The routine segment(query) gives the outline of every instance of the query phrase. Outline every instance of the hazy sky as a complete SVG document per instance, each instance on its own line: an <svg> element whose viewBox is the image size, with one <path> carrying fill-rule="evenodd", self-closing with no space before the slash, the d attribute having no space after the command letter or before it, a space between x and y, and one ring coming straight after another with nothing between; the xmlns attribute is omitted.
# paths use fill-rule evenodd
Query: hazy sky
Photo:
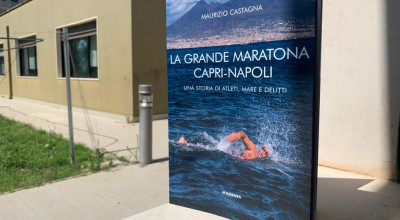
<svg viewBox="0 0 400 220"><path fill-rule="evenodd" d="M166 1L167 21L167 27L191 9L199 0L168 0ZM207 3L215 2L224 3L228 1L229 0L206 0Z"/></svg>

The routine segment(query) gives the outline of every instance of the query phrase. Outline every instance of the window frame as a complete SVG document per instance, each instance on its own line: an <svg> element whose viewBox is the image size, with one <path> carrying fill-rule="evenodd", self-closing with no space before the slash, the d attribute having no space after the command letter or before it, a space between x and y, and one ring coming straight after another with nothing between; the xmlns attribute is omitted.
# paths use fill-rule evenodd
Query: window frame
<svg viewBox="0 0 400 220"><path fill-rule="evenodd" d="M83 25L92 22L96 22L96 29L89 29L76 34L69 34L69 41L72 40L81 38L85 37L96 36L96 49L97 57L96 55L97 69L97 77L80 77L70 76L70 80L91 81L100 81L100 64L99 48L98 44L99 40L98 24L98 17L94 17L72 23L56 27L56 41L57 47L56 45L57 63L56 67L57 69L57 79L61 80L65 80L67 78L63 74L64 70L63 59L62 61L63 56L62 39L62 28L70 28L76 26ZM90 52L90 48L88 51ZM90 63L89 66L90 69ZM90 37L89 40L90 42ZM89 59L90 61L90 56Z"/></svg>
<svg viewBox="0 0 400 220"><path fill-rule="evenodd" d="M22 41L25 39L37 39L37 34L35 33L23 37L17 38L19 39L15 40L16 50L16 57L17 77L26 78L39 78L38 58L37 40L33 41L35 42L22 43L21 45L20 41ZM35 59L36 75L22 75L20 54L20 50L24 50L34 47L35 47ZM26 64L29 65L29 64L30 63Z"/></svg>

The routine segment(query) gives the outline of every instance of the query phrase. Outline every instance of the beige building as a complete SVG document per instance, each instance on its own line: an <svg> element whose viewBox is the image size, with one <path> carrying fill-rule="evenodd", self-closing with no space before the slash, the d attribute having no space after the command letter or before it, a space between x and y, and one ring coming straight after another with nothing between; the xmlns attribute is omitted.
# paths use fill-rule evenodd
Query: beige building
<svg viewBox="0 0 400 220"><path fill-rule="evenodd" d="M71 84L73 106L103 112L111 113L127 117L138 116L138 99L137 90L139 84L149 83L154 85L154 114L158 115L167 114L167 90L165 24L165 0L116 0L112 1L104 0L31 0L25 2L0 16L1 37L6 38L6 27L8 27L11 40L0 39L0 48L4 50L0 54L0 92L3 96L35 100L57 104L66 105L66 96L62 34L63 27L68 28L70 52Z"/></svg>

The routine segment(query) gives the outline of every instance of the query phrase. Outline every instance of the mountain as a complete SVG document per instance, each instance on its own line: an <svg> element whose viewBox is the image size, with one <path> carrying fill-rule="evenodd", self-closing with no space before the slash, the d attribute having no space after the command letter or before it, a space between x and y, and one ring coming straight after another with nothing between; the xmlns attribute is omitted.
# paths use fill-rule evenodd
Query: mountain
<svg viewBox="0 0 400 220"><path fill-rule="evenodd" d="M206 35L209 33L215 33L233 28L237 28L246 27L250 25L257 25L263 23L268 20L277 19L283 19L296 18L301 19L315 16L314 15L315 1L299 0L230 0L223 4L217 3L213 3L209 4L203 0L199 0L193 8L171 25L167 27L167 37L175 37L192 38ZM227 11L228 13L233 9L247 8L250 6L257 6L262 5L262 10L257 11L250 13L244 13L237 15L230 15L207 19L201 19L203 15L212 15L213 12Z"/></svg>
<svg viewBox="0 0 400 220"><path fill-rule="evenodd" d="M196 3L196 5L179 19L172 24L167 28L167 33L168 31L169 30L176 31L180 33L186 32L190 32L191 28L198 23L199 18L204 14L212 12L215 8L219 8L222 4L216 3L209 4L203 0L201 0Z"/></svg>

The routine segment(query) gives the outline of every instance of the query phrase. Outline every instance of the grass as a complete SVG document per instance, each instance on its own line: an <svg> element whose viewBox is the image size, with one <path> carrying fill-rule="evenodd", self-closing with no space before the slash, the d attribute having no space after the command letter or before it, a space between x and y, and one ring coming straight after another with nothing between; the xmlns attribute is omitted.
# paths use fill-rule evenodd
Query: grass
<svg viewBox="0 0 400 220"><path fill-rule="evenodd" d="M0 194L7 192L12 192L19 189L28 188L42 185L45 183L51 182L73 176L81 175L101 170L100 165L104 160L99 151L94 152L81 144L75 144L75 163L70 165L69 142L59 135L36 129L29 125L19 123L0 116Z"/></svg>

